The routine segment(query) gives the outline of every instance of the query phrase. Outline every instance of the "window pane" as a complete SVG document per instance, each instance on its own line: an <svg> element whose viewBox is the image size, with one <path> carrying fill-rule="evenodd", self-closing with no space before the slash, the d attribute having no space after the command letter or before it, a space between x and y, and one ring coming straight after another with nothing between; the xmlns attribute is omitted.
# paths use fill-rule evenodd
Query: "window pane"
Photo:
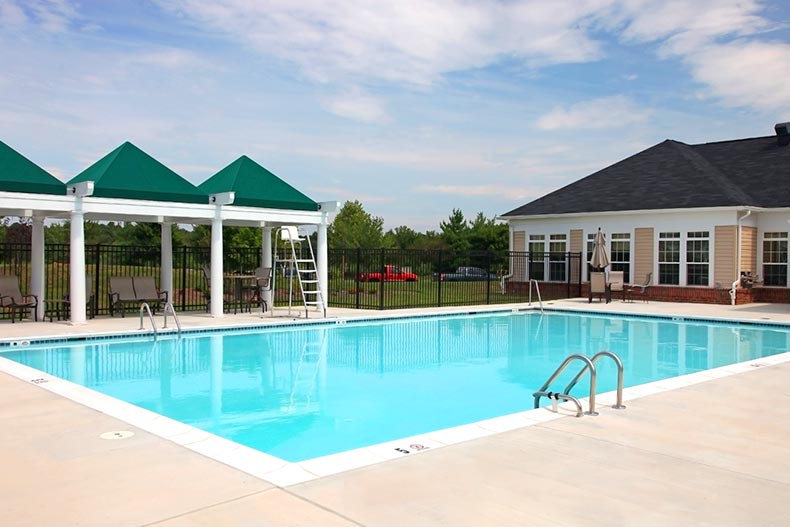
<svg viewBox="0 0 790 527"><path fill-rule="evenodd" d="M679 274L680 268L678 264L659 264L659 283L662 284L675 285L679 285Z"/></svg>

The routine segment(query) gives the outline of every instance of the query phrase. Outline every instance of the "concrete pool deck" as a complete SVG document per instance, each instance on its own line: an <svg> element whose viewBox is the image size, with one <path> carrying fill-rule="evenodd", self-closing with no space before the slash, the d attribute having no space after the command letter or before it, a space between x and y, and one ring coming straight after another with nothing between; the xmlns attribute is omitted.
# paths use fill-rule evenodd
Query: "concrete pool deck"
<svg viewBox="0 0 790 527"><path fill-rule="evenodd" d="M278 487L7 374L0 374L0 464L0 516L2 525L161 525L165 526L264 525L271 526L588 525L789 525L790 516L790 362L765 364L748 371L628 401L624 412L600 406L600 417L562 418L381 463L295 485ZM756 304L732 307L688 304L634 303L590 304L580 299L553 301L549 307L590 311L653 314L790 323L790 306ZM23 339L36 336L129 331L137 328L138 317L99 319L82 326L28 322L0 325L0 338ZM181 317L184 327L259 323L257 314L212 318L202 315ZM129 439L101 440L100 433L129 429L136 434ZM332 309L331 317L361 316L359 311ZM363 316L391 316L393 312L364 312ZM451 311L482 311L482 306ZM397 311L401 313L435 311L421 309Z"/></svg>

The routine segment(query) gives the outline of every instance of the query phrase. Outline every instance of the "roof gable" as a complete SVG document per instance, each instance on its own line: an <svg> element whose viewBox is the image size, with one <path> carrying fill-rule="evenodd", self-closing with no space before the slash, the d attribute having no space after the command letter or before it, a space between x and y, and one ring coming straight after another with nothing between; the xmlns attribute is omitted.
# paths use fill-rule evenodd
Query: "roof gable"
<svg viewBox="0 0 790 527"><path fill-rule="evenodd" d="M232 205L267 208L314 211L318 210L318 204L301 192L245 155L243 155L197 187L206 194L234 191L236 196Z"/></svg>
<svg viewBox="0 0 790 527"><path fill-rule="evenodd" d="M0 191L63 195L66 195L66 185L46 171L0 140Z"/></svg>
<svg viewBox="0 0 790 527"><path fill-rule="evenodd" d="M113 198L194 203L208 203L207 196L196 187L167 167L131 143L127 141L70 180L68 184L84 181L94 181L93 196Z"/></svg>

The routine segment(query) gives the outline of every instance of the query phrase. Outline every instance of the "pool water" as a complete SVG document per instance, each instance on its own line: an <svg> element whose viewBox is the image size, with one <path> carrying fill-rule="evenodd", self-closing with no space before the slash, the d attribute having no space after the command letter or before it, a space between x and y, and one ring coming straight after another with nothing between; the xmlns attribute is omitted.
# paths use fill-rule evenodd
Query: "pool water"
<svg viewBox="0 0 790 527"><path fill-rule="evenodd" d="M625 385L630 386L784 352L790 349L790 330L780 326L761 326L565 313L496 313L414 318L188 334L179 339L132 338L68 341L8 349L2 356L292 462L532 409L534 393L569 353L581 353L590 356L603 349L618 353L625 366ZM607 358L598 363L598 393L615 389L616 369ZM571 367L552 388L562 390L578 369ZM582 382L571 392L585 397L589 385Z"/></svg>

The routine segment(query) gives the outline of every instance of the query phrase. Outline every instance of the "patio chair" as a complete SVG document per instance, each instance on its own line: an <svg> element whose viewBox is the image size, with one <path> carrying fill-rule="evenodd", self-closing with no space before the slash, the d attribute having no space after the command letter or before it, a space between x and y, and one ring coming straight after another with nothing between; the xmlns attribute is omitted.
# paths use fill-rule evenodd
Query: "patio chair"
<svg viewBox="0 0 790 527"><path fill-rule="evenodd" d="M588 302L591 303L594 295L598 295L599 298L604 297L607 304L611 301L611 291L609 286L606 282L606 277L604 272L592 272L590 275L590 284L588 296Z"/></svg>
<svg viewBox="0 0 790 527"><path fill-rule="evenodd" d="M609 285L612 297L616 295L614 294L618 292L624 302L627 291L624 285L624 271L609 271Z"/></svg>
<svg viewBox="0 0 790 527"><path fill-rule="evenodd" d="M10 309L12 323L15 323L16 312L19 311L20 315L20 322L22 319L22 315L26 310L31 310L35 321L37 321L37 310L38 298L34 295L23 295L20 290L18 275L4 275L0 277L0 307Z"/></svg>
<svg viewBox="0 0 790 527"><path fill-rule="evenodd" d="M642 284L636 284L630 287L628 291L630 297L632 298L636 295L640 296L645 302L648 302L648 294L647 290L651 283L652 277L652 271L646 274L645 279Z"/></svg>
<svg viewBox="0 0 790 527"><path fill-rule="evenodd" d="M254 304L262 307L262 312L267 311L268 307L267 301L265 299L263 293L267 291L271 291L271 280L272 268L268 267L259 267L255 269L256 282L254 291L248 302L248 312L250 309L250 305Z"/></svg>
<svg viewBox="0 0 790 527"><path fill-rule="evenodd" d="M203 291L203 295L206 302L206 312L209 312L210 308L211 286L211 270L210 266L203 266L202 270L205 282L205 290ZM223 311L229 312L231 303L234 309L234 314L236 314L238 310L238 304L233 294L228 292L224 287L223 290Z"/></svg>
<svg viewBox="0 0 790 527"><path fill-rule="evenodd" d="M60 300L56 299L52 300L47 300L46 304L50 322L52 321L53 311L59 321L61 318L61 310L63 318L70 318L71 298L69 292ZM94 318L95 314L94 310L95 302L95 297L93 287L93 275L86 275L85 280L85 289L86 313L88 318Z"/></svg>
<svg viewBox="0 0 790 527"><path fill-rule="evenodd" d="M131 304L137 304L138 300L135 293L133 278L130 276L110 276L110 285L108 293L110 312L111 316L114 316L116 308L120 308L122 317L125 317L125 306Z"/></svg>
<svg viewBox="0 0 790 527"><path fill-rule="evenodd" d="M167 303L168 299L167 291L160 292L155 283L154 277L148 276L135 276L133 280L135 295L138 303L142 304L143 302L148 303L153 313L162 306L162 304Z"/></svg>

